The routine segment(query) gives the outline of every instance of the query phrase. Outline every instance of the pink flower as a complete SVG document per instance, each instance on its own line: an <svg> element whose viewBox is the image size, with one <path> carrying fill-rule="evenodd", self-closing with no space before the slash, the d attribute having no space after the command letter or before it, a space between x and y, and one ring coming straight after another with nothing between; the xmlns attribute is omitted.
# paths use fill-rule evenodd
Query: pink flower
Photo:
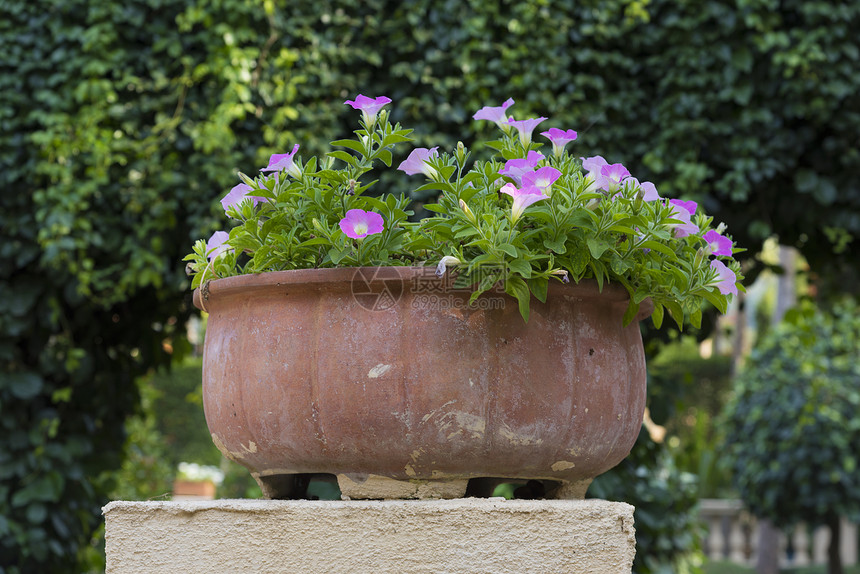
<svg viewBox="0 0 860 574"><path fill-rule="evenodd" d="M553 154L557 157L561 156L567 143L577 140L577 132L573 130L563 130L556 128L551 128L547 131L540 134L546 137L550 140L553 146Z"/></svg>
<svg viewBox="0 0 860 574"><path fill-rule="evenodd" d="M687 201L676 199L671 199L670 203L677 206L683 207L691 216L695 214L697 210L697 203L694 201Z"/></svg>
<svg viewBox="0 0 860 574"><path fill-rule="evenodd" d="M639 184L640 192L642 199L647 202L654 201L661 199L658 193L654 184L650 182L646 181Z"/></svg>
<svg viewBox="0 0 860 574"><path fill-rule="evenodd" d="M638 194L640 198L647 202L654 201L661 199L654 184L650 182L642 182L640 183L638 179L634 177L630 177L624 180L625 185L631 185L635 188L638 188Z"/></svg>
<svg viewBox="0 0 860 574"><path fill-rule="evenodd" d="M683 222L680 224L671 224L670 227L674 228L675 237L682 238L696 233L700 230L697 225L691 222L691 218L697 208L696 202L673 199L669 201L673 209L671 217Z"/></svg>
<svg viewBox="0 0 860 574"><path fill-rule="evenodd" d="M380 214L373 212L369 212L359 209L352 209L347 211L346 215L339 223L341 230L349 237L355 239L361 239L369 235L377 234L382 232L384 228L384 220Z"/></svg>
<svg viewBox="0 0 860 574"><path fill-rule="evenodd" d="M285 170L288 174L297 179L301 177L302 173L296 164L293 159L299 148L299 144L296 143L291 153L285 154L273 154L270 158L268 166L260 170L263 172L278 172Z"/></svg>
<svg viewBox="0 0 860 574"><path fill-rule="evenodd" d="M248 196L248 192L252 189L248 184L240 183L233 187L220 201L226 213L229 207L239 205L246 197L250 197L253 201L255 205L265 200L264 198L253 196Z"/></svg>
<svg viewBox="0 0 860 574"><path fill-rule="evenodd" d="M717 276L716 280L709 284L709 286L716 286L719 290L721 294L725 295L731 293L737 296L738 292L736 283L737 281L736 274L728 268L725 264L716 259L711 261L710 266L716 270Z"/></svg>
<svg viewBox="0 0 860 574"><path fill-rule="evenodd" d="M543 199L548 199L548 197L542 193L541 189L535 186L528 186L519 189L512 184L508 183L501 188L501 192L513 197L512 214L512 221L515 223L522 215L525 209L532 204Z"/></svg>
<svg viewBox="0 0 860 574"><path fill-rule="evenodd" d="M526 159L512 159L507 161L503 169L500 170L499 173L514 179L517 185L521 185L523 175L534 170L537 165L545 156L533 150L528 152Z"/></svg>
<svg viewBox="0 0 860 574"><path fill-rule="evenodd" d="M706 242L709 253L718 256L732 256L732 241L728 238L724 237L714 230L710 230L704 234L703 238Z"/></svg>
<svg viewBox="0 0 860 574"><path fill-rule="evenodd" d="M473 115L473 120L485 120L492 121L505 131L507 128L508 118L506 114L506 109L514 104L514 100L510 98L499 107L495 107L485 106Z"/></svg>
<svg viewBox="0 0 860 574"><path fill-rule="evenodd" d="M522 185L525 187L533 186L537 187L543 192L547 192L553 183L560 177L561 173L559 170L550 166L545 166L533 172L524 173L522 177Z"/></svg>
<svg viewBox="0 0 860 574"><path fill-rule="evenodd" d="M216 231L207 242L207 249L206 247L207 256L210 261L217 257L228 250L229 246L224 244L229 237L229 233L222 231Z"/></svg>
<svg viewBox="0 0 860 574"><path fill-rule="evenodd" d="M384 96L373 98L359 94L354 101L348 100L343 103L351 106L355 109L361 111L365 125L369 126L374 123L381 108L393 101L389 98Z"/></svg>
<svg viewBox="0 0 860 574"><path fill-rule="evenodd" d="M546 117L541 117L539 118L532 118L524 120L515 120L511 118L508 119L508 123L518 129L520 141L524 149L527 148L531 141L533 131L539 124L547 119Z"/></svg>
<svg viewBox="0 0 860 574"><path fill-rule="evenodd" d="M397 169L403 171L408 175L413 175L421 173L433 180L437 174L435 170L426 162L431 158L437 156L438 146L429 149L425 148L415 148L406 159L401 163Z"/></svg>
<svg viewBox="0 0 860 574"><path fill-rule="evenodd" d="M631 176L629 172L621 163L616 163L614 164L602 166L600 171L601 179L598 186L600 188L610 192L616 190L625 179Z"/></svg>
<svg viewBox="0 0 860 574"><path fill-rule="evenodd" d="M602 177L601 172L602 168L608 164L606 160L601 156L595 156L587 158L582 158L582 167L587 172L586 177L590 179L594 184L599 184ZM588 187L592 187L590 183Z"/></svg>
<svg viewBox="0 0 860 574"><path fill-rule="evenodd" d="M582 168L587 171L587 176L593 183L596 189L612 192L619 188L622 182L630 176L629 172L621 163L610 164L601 156L595 156L582 159Z"/></svg>

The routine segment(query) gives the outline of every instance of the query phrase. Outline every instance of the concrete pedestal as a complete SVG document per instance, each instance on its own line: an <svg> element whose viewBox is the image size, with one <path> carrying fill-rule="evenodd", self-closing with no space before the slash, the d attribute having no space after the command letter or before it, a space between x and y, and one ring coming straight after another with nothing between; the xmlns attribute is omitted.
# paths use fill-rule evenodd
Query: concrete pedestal
<svg viewBox="0 0 860 574"><path fill-rule="evenodd" d="M105 506L107 574L170 573L383 573L593 573L630 574L635 551L632 505L597 500L516 500L467 498L450 500L324 501L227 500L156 502L113 502Z"/></svg>

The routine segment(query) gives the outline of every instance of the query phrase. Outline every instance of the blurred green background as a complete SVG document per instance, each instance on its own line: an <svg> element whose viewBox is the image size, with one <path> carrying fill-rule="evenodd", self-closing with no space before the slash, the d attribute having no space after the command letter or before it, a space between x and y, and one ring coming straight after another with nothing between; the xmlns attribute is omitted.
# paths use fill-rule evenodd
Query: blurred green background
<svg viewBox="0 0 860 574"><path fill-rule="evenodd" d="M575 150L624 163L637 178L655 182L662 196L696 199L747 251L740 256L750 284L772 282L739 303L727 320L710 319L688 338L646 328L652 432L644 432L631 457L594 486L592 493L637 505L638 572L689 571L702 562L696 503L701 496L740 496L721 444L726 428L719 418L752 343L792 305L776 282L824 310L857 291L856 241L860 218L860 3L810 0L363 1L183 0L0 0L0 566L0 573L99 571L103 566L101 506L112 498L167 497L181 461L217 466L225 476L219 495L254 496L254 483L222 460L208 439L199 404L199 362L187 337L192 307L181 260L193 242L223 225L219 200L236 182L236 171L252 173L299 142L303 158L325 150L328 142L351 132L356 113L342 102L359 94L389 96L392 119L416 129L419 146L450 148L489 134L492 127L470 119L475 110L514 97L516 117L549 116L546 126L579 131ZM378 186L407 193L414 183L386 173ZM849 428L845 435L850 459L860 448ZM798 255L787 265L786 248Z"/></svg>

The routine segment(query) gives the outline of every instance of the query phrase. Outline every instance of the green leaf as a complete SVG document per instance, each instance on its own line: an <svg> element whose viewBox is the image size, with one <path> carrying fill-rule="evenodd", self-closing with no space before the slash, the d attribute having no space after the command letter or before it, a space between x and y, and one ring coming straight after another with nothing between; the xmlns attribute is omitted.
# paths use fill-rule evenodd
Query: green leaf
<svg viewBox="0 0 860 574"><path fill-rule="evenodd" d="M640 305L631 298L628 305L623 318L623 325L626 326L630 324L634 320L637 315L639 311Z"/></svg>
<svg viewBox="0 0 860 574"><path fill-rule="evenodd" d="M346 152L338 150L328 152L328 156L338 159L354 167L357 166L358 161L356 157Z"/></svg>
<svg viewBox="0 0 860 574"><path fill-rule="evenodd" d="M348 246L342 250L335 247L329 250L328 254L332 262L336 265L338 264L351 253L351 248Z"/></svg>
<svg viewBox="0 0 860 574"><path fill-rule="evenodd" d="M702 291L701 295L718 310L721 314L725 314L728 306L725 297L721 294L719 294L715 286L713 291L706 289Z"/></svg>
<svg viewBox="0 0 860 574"><path fill-rule="evenodd" d="M588 263L590 260L588 254L581 250L573 250L571 257L571 270L575 277L581 277L586 268Z"/></svg>
<svg viewBox="0 0 860 574"><path fill-rule="evenodd" d="M654 309L651 315L652 321L655 327L655 328L659 329L662 325L663 318L664 314L664 309L661 304L655 303Z"/></svg>
<svg viewBox="0 0 860 574"><path fill-rule="evenodd" d="M530 263L522 259L515 259L507 263L509 268L520 275L524 278L527 279L531 277L532 269Z"/></svg>
<svg viewBox="0 0 860 574"><path fill-rule="evenodd" d="M562 254L566 253L566 237L563 237L555 239L544 239L543 245L554 252L558 254Z"/></svg>
<svg viewBox="0 0 860 574"><path fill-rule="evenodd" d="M676 302L671 300L667 300L663 302L663 303L666 308L671 316L678 326L679 330L683 330L684 314L682 307Z"/></svg>
<svg viewBox="0 0 860 574"><path fill-rule="evenodd" d="M503 243L498 245L498 249L502 250L504 252L514 258L517 258L519 254L516 248L512 245L508 243Z"/></svg>
<svg viewBox="0 0 860 574"><path fill-rule="evenodd" d="M519 310L525 322L528 322L529 316L530 291L525 281L517 275L511 275L506 279L505 286L505 292L514 297L518 300Z"/></svg>
<svg viewBox="0 0 860 574"><path fill-rule="evenodd" d="M534 277L528 280L528 285L532 293L540 302L546 302L548 286L548 278L544 277Z"/></svg>
<svg viewBox="0 0 860 574"><path fill-rule="evenodd" d="M627 271L630 267L630 263L628 261L617 256L613 256L610 261L610 267L613 272L614 273L619 276L624 276Z"/></svg>
<svg viewBox="0 0 860 574"><path fill-rule="evenodd" d="M388 150L383 149L379 151L375 156L382 161L387 167L390 167L392 163L392 153Z"/></svg>
<svg viewBox="0 0 860 574"><path fill-rule="evenodd" d="M29 400L35 398L41 391L43 387L43 379L34 373L28 372L23 373L13 373L4 376L5 380L5 384L16 398L23 400Z"/></svg>
<svg viewBox="0 0 860 574"><path fill-rule="evenodd" d="M690 321L693 327L698 329L701 328L702 316L702 309L698 308L690 314Z"/></svg>
<svg viewBox="0 0 860 574"><path fill-rule="evenodd" d="M447 213L447 209L441 205L437 204L423 204L422 208L435 213Z"/></svg>
<svg viewBox="0 0 860 574"><path fill-rule="evenodd" d="M603 254L609 247L609 243L604 240L593 237L589 237L587 240L587 244L589 251L594 259L599 259Z"/></svg>
<svg viewBox="0 0 860 574"><path fill-rule="evenodd" d="M363 156L365 152L365 146L359 142L355 140L343 139L331 142L331 145L341 147L345 147L355 151Z"/></svg>
<svg viewBox="0 0 860 574"><path fill-rule="evenodd" d="M642 248L651 249L673 258L676 258L676 254L672 249L661 243L653 240L648 240L650 241L646 241L642 244Z"/></svg>

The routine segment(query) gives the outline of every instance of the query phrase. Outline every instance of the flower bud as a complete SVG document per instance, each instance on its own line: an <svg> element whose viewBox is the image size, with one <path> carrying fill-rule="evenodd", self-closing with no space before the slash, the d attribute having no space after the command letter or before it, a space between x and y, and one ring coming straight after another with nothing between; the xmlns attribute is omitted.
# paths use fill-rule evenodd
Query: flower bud
<svg viewBox="0 0 860 574"><path fill-rule="evenodd" d="M458 164L462 167L465 162L467 157L467 153L464 145L462 141L458 141L455 154Z"/></svg>
<svg viewBox="0 0 860 574"><path fill-rule="evenodd" d="M466 215L469 220L474 224L476 224L476 218L474 214L463 199L459 199L459 205Z"/></svg>

